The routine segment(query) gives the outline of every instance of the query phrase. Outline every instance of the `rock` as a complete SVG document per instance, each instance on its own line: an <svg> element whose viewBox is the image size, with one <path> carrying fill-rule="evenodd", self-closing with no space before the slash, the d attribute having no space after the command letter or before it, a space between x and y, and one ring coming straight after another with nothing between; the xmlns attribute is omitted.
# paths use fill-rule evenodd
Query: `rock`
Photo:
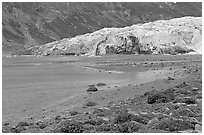
<svg viewBox="0 0 204 135"><path fill-rule="evenodd" d="M139 113L134 111L129 110L128 113L132 115L139 115Z"/></svg>
<svg viewBox="0 0 204 135"><path fill-rule="evenodd" d="M174 93L172 89L168 89L164 91L155 91L157 92L153 91L149 93L151 94L148 94L147 102L148 104L159 103L166 103L172 101L173 101L175 96L174 97Z"/></svg>
<svg viewBox="0 0 204 135"><path fill-rule="evenodd" d="M39 128L42 129L46 128L48 125L48 123L46 122L39 121L35 124L38 125Z"/></svg>
<svg viewBox="0 0 204 135"><path fill-rule="evenodd" d="M106 101L110 104L113 104L113 101Z"/></svg>
<svg viewBox="0 0 204 135"><path fill-rule="evenodd" d="M109 120L110 122L110 119L106 117L100 117L101 119L108 122Z"/></svg>
<svg viewBox="0 0 204 135"><path fill-rule="evenodd" d="M87 86L89 87L95 87L95 85L94 84L90 84L90 85Z"/></svg>
<svg viewBox="0 0 204 135"><path fill-rule="evenodd" d="M148 127L152 127L154 125L159 122L158 118L154 118L152 119L147 123Z"/></svg>
<svg viewBox="0 0 204 135"><path fill-rule="evenodd" d="M202 105L202 99L196 99L196 101L198 105Z"/></svg>
<svg viewBox="0 0 204 135"><path fill-rule="evenodd" d="M86 104L86 106L91 107L96 105L98 103L90 101Z"/></svg>
<svg viewBox="0 0 204 135"><path fill-rule="evenodd" d="M12 130L9 130L13 133L19 133L27 129L29 125L30 126L31 125L27 122L23 121L20 122L16 125L18 126L16 126L10 129Z"/></svg>
<svg viewBox="0 0 204 135"><path fill-rule="evenodd" d="M96 86L105 86L106 84L101 82L96 84L98 85Z"/></svg>
<svg viewBox="0 0 204 135"><path fill-rule="evenodd" d="M175 103L173 104L172 105L174 110L176 110L181 106L183 105L180 103Z"/></svg>
<svg viewBox="0 0 204 135"><path fill-rule="evenodd" d="M57 117L56 115L54 119L57 121L61 120L61 116L59 115L57 115Z"/></svg>
<svg viewBox="0 0 204 135"><path fill-rule="evenodd" d="M202 92L200 92L198 96L197 94L195 98L198 99L202 99Z"/></svg>
<svg viewBox="0 0 204 135"><path fill-rule="evenodd" d="M182 97L176 97L173 102L175 104L180 105L182 102Z"/></svg>
<svg viewBox="0 0 204 135"><path fill-rule="evenodd" d="M11 133L12 131L10 130L13 128L7 125L6 126L2 126L2 133Z"/></svg>
<svg viewBox="0 0 204 135"><path fill-rule="evenodd" d="M6 126L11 124L7 122L6 122L2 125Z"/></svg>
<svg viewBox="0 0 204 135"><path fill-rule="evenodd" d="M195 125L195 130L199 132L197 133L202 133L202 126L198 124Z"/></svg>
<svg viewBox="0 0 204 135"><path fill-rule="evenodd" d="M44 109L43 107L42 111L46 111L45 107Z"/></svg>
<svg viewBox="0 0 204 135"><path fill-rule="evenodd" d="M170 77L168 77L168 80L174 80L174 78Z"/></svg>
<svg viewBox="0 0 204 135"><path fill-rule="evenodd" d="M196 87L192 87L192 89L190 90L194 91L198 91L200 89Z"/></svg>
<svg viewBox="0 0 204 135"><path fill-rule="evenodd" d="M93 111L93 114L101 113L105 112L109 112L110 110L110 108L105 107L101 107L96 109Z"/></svg>
<svg viewBox="0 0 204 135"><path fill-rule="evenodd" d="M99 90L94 86L91 86L91 87L87 89L87 92L95 92Z"/></svg>
<svg viewBox="0 0 204 135"><path fill-rule="evenodd" d="M74 111L70 112L70 114L71 116L76 115L79 113L77 111Z"/></svg>
<svg viewBox="0 0 204 135"><path fill-rule="evenodd" d="M151 93L148 91L144 93L144 96L147 96ZM152 92L152 91L151 90L151 92Z"/></svg>
<svg viewBox="0 0 204 135"><path fill-rule="evenodd" d="M25 130L27 129L23 126L17 126L19 127L12 128L11 131L13 133L20 133L24 130Z"/></svg>
<svg viewBox="0 0 204 135"><path fill-rule="evenodd" d="M147 114L139 112L139 115L143 117L148 119L149 120L153 119L155 116L153 113L145 113Z"/></svg>

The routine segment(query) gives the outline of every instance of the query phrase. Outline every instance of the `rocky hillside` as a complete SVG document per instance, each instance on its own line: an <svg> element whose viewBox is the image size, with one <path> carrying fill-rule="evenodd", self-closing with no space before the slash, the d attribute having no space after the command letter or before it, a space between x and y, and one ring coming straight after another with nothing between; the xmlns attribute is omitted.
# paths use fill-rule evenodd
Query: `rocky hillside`
<svg viewBox="0 0 204 135"><path fill-rule="evenodd" d="M187 52L201 53L202 49L202 17L184 17L182 18L177 18L169 20L161 20L153 22L143 24L139 24L133 25L129 27L119 28L105 28L95 32L82 35L71 38L66 38L62 40L49 43L39 47L38 46L29 48L29 49L23 52L24 54L41 55L47 56L48 55L85 55L94 56L108 54L168 54L189 53Z"/></svg>
<svg viewBox="0 0 204 135"><path fill-rule="evenodd" d="M195 3L144 3L140 2L130 3L66 3L40 3L10 2L9 3L3 2L2 7L2 34L3 32L2 41L3 41L2 46L3 52L14 52L26 49L33 46L38 46L54 41L72 37L79 35L96 31L106 27L121 27L130 26L134 24L141 23L145 23L158 20L165 19L169 19L186 16L202 17L202 4L194 2Z"/></svg>

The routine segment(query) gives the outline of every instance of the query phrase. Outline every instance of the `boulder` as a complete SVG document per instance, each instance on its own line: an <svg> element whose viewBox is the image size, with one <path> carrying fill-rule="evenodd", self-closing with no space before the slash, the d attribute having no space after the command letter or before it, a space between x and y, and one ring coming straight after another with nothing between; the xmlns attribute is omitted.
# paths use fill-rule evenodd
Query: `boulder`
<svg viewBox="0 0 204 135"><path fill-rule="evenodd" d="M76 115L79 113L76 111L71 111L70 114L71 116Z"/></svg>
<svg viewBox="0 0 204 135"><path fill-rule="evenodd" d="M105 86L106 84L101 82L96 84L98 86Z"/></svg>
<svg viewBox="0 0 204 135"><path fill-rule="evenodd" d="M87 103L86 102L86 106L89 107L90 107L94 106L98 103L90 101Z"/></svg>
<svg viewBox="0 0 204 135"><path fill-rule="evenodd" d="M195 125L195 130L199 132L197 133L202 133L202 126L198 124Z"/></svg>
<svg viewBox="0 0 204 135"><path fill-rule="evenodd" d="M168 80L174 80L174 78L170 77L168 77Z"/></svg>
<svg viewBox="0 0 204 135"><path fill-rule="evenodd" d="M95 92L99 90L94 86L92 86L88 88L87 91L88 92Z"/></svg>
<svg viewBox="0 0 204 135"><path fill-rule="evenodd" d="M45 128L49 125L48 122L45 122L39 121L35 124L41 129L44 129Z"/></svg>
<svg viewBox="0 0 204 135"><path fill-rule="evenodd" d="M153 126L157 123L159 122L158 118L154 118L152 119L147 123L148 127L152 127Z"/></svg>

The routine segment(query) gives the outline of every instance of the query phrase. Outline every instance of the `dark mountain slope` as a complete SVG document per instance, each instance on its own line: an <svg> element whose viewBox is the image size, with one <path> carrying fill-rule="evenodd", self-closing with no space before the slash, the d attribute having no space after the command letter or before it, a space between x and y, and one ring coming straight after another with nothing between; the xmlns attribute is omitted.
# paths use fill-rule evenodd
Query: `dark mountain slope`
<svg viewBox="0 0 204 135"><path fill-rule="evenodd" d="M4 52L15 52L33 46L38 45L42 45L53 41L71 37L81 34L92 32L100 29L106 27L122 27L129 26L133 24L149 22L162 19L169 19L177 17L190 16L194 16L198 17L202 16L202 3L144 3L140 2L130 3L36 3L21 3L23 2L15 3L11 3L2 3L2 31L3 35L2 40L2 48Z"/></svg>

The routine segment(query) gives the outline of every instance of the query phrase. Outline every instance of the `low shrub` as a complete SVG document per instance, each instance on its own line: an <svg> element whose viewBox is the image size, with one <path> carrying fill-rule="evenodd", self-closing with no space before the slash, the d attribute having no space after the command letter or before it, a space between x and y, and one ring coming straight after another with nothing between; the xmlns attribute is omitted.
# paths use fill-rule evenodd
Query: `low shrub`
<svg viewBox="0 0 204 135"><path fill-rule="evenodd" d="M164 119L162 120L153 128L163 130L171 132L181 131L188 130L194 130L195 128L194 124L189 123L191 122L179 120L168 119Z"/></svg>
<svg viewBox="0 0 204 135"><path fill-rule="evenodd" d="M54 131L56 133L81 133L85 130L84 129L81 123L77 122L78 121L74 121L66 120L68 121L64 121L60 123Z"/></svg>
<svg viewBox="0 0 204 135"><path fill-rule="evenodd" d="M131 114L130 114L126 112L121 112L115 117L114 122L114 123L118 123L116 124L121 123L127 122L131 120Z"/></svg>
<svg viewBox="0 0 204 135"><path fill-rule="evenodd" d="M166 103L174 100L175 96L174 95L173 89L168 89L164 91L155 92L154 90L154 92L150 92L148 95L147 102L148 104L161 103Z"/></svg>
<svg viewBox="0 0 204 135"><path fill-rule="evenodd" d="M76 111L71 111L70 114L71 116L76 115L79 113Z"/></svg>

